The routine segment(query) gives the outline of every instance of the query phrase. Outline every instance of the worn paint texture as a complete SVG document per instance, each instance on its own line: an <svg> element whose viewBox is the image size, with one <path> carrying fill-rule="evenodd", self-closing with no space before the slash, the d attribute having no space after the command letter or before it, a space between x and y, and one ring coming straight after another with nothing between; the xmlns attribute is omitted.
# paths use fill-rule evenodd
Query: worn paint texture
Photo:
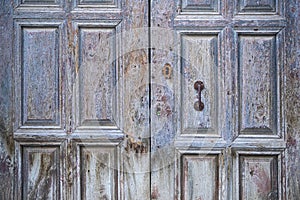
<svg viewBox="0 0 300 200"><path fill-rule="evenodd" d="M13 170L15 165L13 164L14 156L14 147L12 135L12 108L13 104L12 97L12 78L13 58L12 51L13 43L12 38L13 29L12 12L12 4L13 2L9 0L0 2L0 69L0 177L1 181L0 190L0 199L13 199Z"/></svg>
<svg viewBox="0 0 300 200"><path fill-rule="evenodd" d="M151 31L151 74L152 86L151 129L152 143L151 165L152 173L151 186L153 199L166 199L165 191L169 192L173 198L194 199L277 199L299 198L298 176L296 176L299 166L297 162L299 149L297 143L299 137L297 132L299 125L297 114L299 97L298 93L299 85L295 80L299 78L298 68L299 52L295 35L298 31L295 19L299 18L298 2L270 1L266 2L258 1L175 1L152 1L151 24L153 29L157 29L164 33L156 40L157 31ZM183 158L200 154L210 154L214 151L221 151L220 159L211 168L218 166L219 177L208 179L207 185L218 185L215 194L196 185L200 180L202 168L207 168L199 164L192 164L183 170L186 165ZM205 106L203 112L198 112L193 109L193 104L199 98L192 85L198 80L203 81L205 85L202 97ZM161 71L166 63L170 63L174 70L172 78L166 78ZM166 159L174 153L179 156L175 159ZM171 108L168 115L164 115L167 105ZM163 177L167 174L173 177L172 181ZM285 172L295 175L286 179ZM164 101L158 101L161 93L164 97ZM205 191L202 195L199 189L201 188ZM160 90L155 84L162 85ZM293 157L294 161L287 159Z"/></svg>
<svg viewBox="0 0 300 200"><path fill-rule="evenodd" d="M176 6L175 1L161 0L163 1L151 1L151 8L150 12L151 18L151 65L150 63L151 71L151 140L151 197L154 199L175 199L175 193L174 189L175 181L174 177L175 171L174 162L175 154L175 150L172 146L175 137L176 131L175 113L174 112L175 87L174 82L176 79L178 72L176 68L176 53L177 43L174 37L172 29L174 22L174 17L176 13ZM165 65L170 65L172 72L171 76L166 78L163 71Z"/></svg>
<svg viewBox="0 0 300 200"><path fill-rule="evenodd" d="M0 199L147 199L195 199L199 200L220 199L262 199L298 200L300 195L300 37L300 4L298 0L247 1L143 0L117 0L113 1L79 0L36 1L2 0L0 6ZM204 88L200 96L194 88L195 81L203 81ZM201 98L205 108L201 111L194 110L194 103Z"/></svg>
<svg viewBox="0 0 300 200"><path fill-rule="evenodd" d="M286 2L287 22L286 33L286 42L285 46L287 58L286 61L286 71L287 75L286 92L286 117L287 123L286 131L287 133L286 138L287 146L286 153L287 187L287 199L292 199L294 200L299 199L300 195L300 114L299 116L300 110L300 52L300 40L299 36L300 30L300 2L296 0L297 1L290 1Z"/></svg>

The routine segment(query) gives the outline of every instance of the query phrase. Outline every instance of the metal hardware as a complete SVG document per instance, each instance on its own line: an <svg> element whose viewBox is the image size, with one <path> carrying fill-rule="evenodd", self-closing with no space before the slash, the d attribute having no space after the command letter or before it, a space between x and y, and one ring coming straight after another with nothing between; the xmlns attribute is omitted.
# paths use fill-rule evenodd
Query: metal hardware
<svg viewBox="0 0 300 200"><path fill-rule="evenodd" d="M194 109L198 111L202 111L204 108L204 104L201 100L201 92L204 88L204 83L201 81L196 81L194 84L194 88L198 93L198 102L197 100L194 104Z"/></svg>
<svg viewBox="0 0 300 200"><path fill-rule="evenodd" d="M172 73L172 68L170 64L168 63L166 63L163 68L162 72L165 78L167 79L171 79Z"/></svg>

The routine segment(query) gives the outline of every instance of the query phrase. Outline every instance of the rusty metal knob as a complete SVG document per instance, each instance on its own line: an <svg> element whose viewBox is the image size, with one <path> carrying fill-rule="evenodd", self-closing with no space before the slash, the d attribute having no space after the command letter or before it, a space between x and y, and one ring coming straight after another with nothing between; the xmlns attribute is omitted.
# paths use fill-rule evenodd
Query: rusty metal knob
<svg viewBox="0 0 300 200"><path fill-rule="evenodd" d="M194 104L194 109L198 111L202 111L204 108L204 104L201 100L201 92L205 87L204 88L204 83L201 81L196 81L194 84L194 88L198 93L198 102L197 100Z"/></svg>

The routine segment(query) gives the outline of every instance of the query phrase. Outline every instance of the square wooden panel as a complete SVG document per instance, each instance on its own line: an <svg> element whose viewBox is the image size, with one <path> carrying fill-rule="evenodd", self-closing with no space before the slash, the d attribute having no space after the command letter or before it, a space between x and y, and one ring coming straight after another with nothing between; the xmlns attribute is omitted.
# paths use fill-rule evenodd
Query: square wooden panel
<svg viewBox="0 0 300 200"><path fill-rule="evenodd" d="M235 182L236 180L235 189L235 194L237 199L243 199L247 200L258 199L281 199L281 192L283 192L278 189L281 188L281 156L280 152L238 152L235 162L234 170L235 172Z"/></svg>
<svg viewBox="0 0 300 200"><path fill-rule="evenodd" d="M60 187L60 171L61 167L60 157L61 155L60 150L60 146L37 146L32 144L30 145L25 145L21 146L22 150L21 162L22 164L18 167L21 173L22 179L22 199L60 199L61 190Z"/></svg>
<svg viewBox="0 0 300 200"><path fill-rule="evenodd" d="M211 154L205 155L201 155L185 154L181 156L181 193L182 199L197 199L214 200L219 199L219 156Z"/></svg>
<svg viewBox="0 0 300 200"><path fill-rule="evenodd" d="M78 158L80 169L80 194L80 199L113 199L117 196L118 180L118 158L117 147L113 146L100 145L94 144L80 144L78 147L78 151L79 155Z"/></svg>

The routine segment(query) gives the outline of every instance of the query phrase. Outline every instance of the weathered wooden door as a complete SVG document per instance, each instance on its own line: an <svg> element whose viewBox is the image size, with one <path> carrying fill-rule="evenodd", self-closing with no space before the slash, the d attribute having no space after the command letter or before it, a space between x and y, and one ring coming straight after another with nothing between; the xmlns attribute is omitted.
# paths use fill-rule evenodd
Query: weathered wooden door
<svg viewBox="0 0 300 200"><path fill-rule="evenodd" d="M13 2L1 0L1 24L3 35L1 42L2 53L1 66L5 74L1 75L4 84L1 102L5 107L2 117L3 122L3 136L1 160L3 173L11 173L3 190L2 199L12 199L11 185L14 189L14 199L137 199L150 198L150 175L149 155L145 153L135 158L135 151L147 152L146 146L139 150L128 143L138 144L138 138L149 138L148 83L148 1L94 0L17 0ZM141 176L138 171L144 172Z"/></svg>
<svg viewBox="0 0 300 200"><path fill-rule="evenodd" d="M3 0L0 5L0 27L1 33L0 50L0 115L1 147L0 155L1 199L193 199L197 200L216 199L300 199L300 150L298 145L300 141L299 100L300 93L299 40L299 6L297 1L269 0L227 0L173 0L146 1L142 0L21 0L9 1Z"/></svg>
<svg viewBox="0 0 300 200"><path fill-rule="evenodd" d="M291 182L293 178L288 176L294 174L295 169L290 166L298 165L298 178L299 176L299 165L293 159L296 141L289 131L288 127L296 128L291 119L291 89L290 81L292 48L291 43L292 16L296 9L291 1L270 0L200 1L185 0L179 1L163 0L161 1L152 1L151 8L151 95L151 194L153 199L193 199L197 200L216 199L299 199L299 181ZM292 187L295 182L298 187ZM168 72L163 70L164 65Z"/></svg>

